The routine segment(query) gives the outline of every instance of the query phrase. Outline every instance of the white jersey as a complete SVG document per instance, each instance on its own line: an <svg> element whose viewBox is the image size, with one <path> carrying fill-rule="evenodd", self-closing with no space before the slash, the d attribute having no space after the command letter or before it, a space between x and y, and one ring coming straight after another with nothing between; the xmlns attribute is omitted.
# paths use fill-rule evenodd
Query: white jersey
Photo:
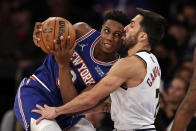
<svg viewBox="0 0 196 131"><path fill-rule="evenodd" d="M135 54L135 55L141 58L146 64L147 73L142 83L135 87L131 87L124 89L126 88L121 87L116 90L110 94L112 102L111 107L111 115L112 119L114 122L114 127L119 130L123 130L142 129L153 129L155 128L154 123L155 118L159 105L159 88L161 80L161 72L159 64L156 58L152 53L145 51L141 51Z"/></svg>

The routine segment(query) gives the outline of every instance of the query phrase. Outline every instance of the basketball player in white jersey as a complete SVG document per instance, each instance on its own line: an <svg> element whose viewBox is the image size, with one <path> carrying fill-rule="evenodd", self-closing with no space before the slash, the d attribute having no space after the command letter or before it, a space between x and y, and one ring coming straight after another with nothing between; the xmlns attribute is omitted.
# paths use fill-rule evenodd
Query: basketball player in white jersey
<svg viewBox="0 0 196 131"><path fill-rule="evenodd" d="M50 107L44 104L44 107L37 105L38 110L32 110L32 112L38 113L42 115L37 121L37 125L42 119L52 119L56 117L61 114L76 113L91 108L97 104L101 100L106 97L110 94L112 100L111 109L111 116L114 123L115 130L119 131L146 130L155 130L154 122L156 114L158 107L158 94L161 78L161 71L158 62L156 58L150 51L152 45L158 43L164 35L165 27L166 20L161 16L153 12L141 9L137 9L139 14L131 20L130 24L125 27L126 35L124 39L125 41L125 45L128 49L128 56L117 61L112 67L108 73L95 87L88 91L83 93L75 98L70 102L63 106L57 107Z"/></svg>

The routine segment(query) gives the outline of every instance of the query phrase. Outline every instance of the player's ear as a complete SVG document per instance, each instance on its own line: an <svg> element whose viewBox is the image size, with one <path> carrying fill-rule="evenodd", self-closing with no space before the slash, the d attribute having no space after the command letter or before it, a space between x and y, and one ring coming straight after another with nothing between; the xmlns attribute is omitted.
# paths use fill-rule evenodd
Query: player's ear
<svg viewBox="0 0 196 131"><path fill-rule="evenodd" d="M148 39L148 37L147 33L142 31L142 32L139 33L138 38L139 41L144 41Z"/></svg>

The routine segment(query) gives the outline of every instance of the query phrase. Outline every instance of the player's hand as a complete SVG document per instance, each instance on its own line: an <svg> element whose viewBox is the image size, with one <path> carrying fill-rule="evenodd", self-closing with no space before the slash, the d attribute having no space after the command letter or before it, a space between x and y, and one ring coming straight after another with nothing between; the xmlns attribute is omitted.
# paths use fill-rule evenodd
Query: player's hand
<svg viewBox="0 0 196 131"><path fill-rule="evenodd" d="M36 107L39 109L36 109L32 110L32 112L41 114L41 117L40 118L36 120L36 124L39 124L40 121L44 119L53 119L57 117L58 116L56 112L56 107L50 107L46 105L43 106L45 107L39 106L41 105L36 104Z"/></svg>
<svg viewBox="0 0 196 131"><path fill-rule="evenodd" d="M40 39L38 36L38 34L43 30L41 29L42 23L40 22L36 22L34 27L33 36L33 40L34 44L38 47L40 47L39 43Z"/></svg>
<svg viewBox="0 0 196 131"><path fill-rule="evenodd" d="M61 39L61 43L59 45L55 39L54 42L54 47L53 51L51 48L50 53L55 56L56 61L58 62L59 66L69 66L70 58L71 60L72 55L77 43L75 41L74 45L71 45L70 42L70 36L69 36L66 38L65 39L62 35L60 38Z"/></svg>

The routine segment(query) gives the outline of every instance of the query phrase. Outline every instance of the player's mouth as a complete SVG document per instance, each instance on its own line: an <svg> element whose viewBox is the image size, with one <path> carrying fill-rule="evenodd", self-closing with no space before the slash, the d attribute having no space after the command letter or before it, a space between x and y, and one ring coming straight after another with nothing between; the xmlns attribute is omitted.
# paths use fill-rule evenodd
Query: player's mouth
<svg viewBox="0 0 196 131"><path fill-rule="evenodd" d="M109 48L113 47L112 46L111 44L105 43L104 42L104 47Z"/></svg>

